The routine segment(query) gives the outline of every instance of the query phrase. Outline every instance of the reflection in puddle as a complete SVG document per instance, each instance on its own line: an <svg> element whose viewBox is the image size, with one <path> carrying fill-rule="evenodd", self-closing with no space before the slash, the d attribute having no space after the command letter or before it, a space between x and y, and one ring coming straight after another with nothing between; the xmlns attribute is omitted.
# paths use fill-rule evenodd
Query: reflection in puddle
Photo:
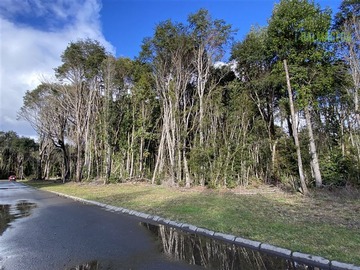
<svg viewBox="0 0 360 270"><path fill-rule="evenodd" d="M208 269L216 269L233 270L237 269L246 270L260 269L275 270L281 269L296 270L320 270L319 268L296 263L286 259L262 253L259 251L253 250L218 240L208 238L204 236L193 234L177 229L163 225L155 225L147 223L140 223L144 226L156 236L160 243L161 251L177 260L185 261L190 264L202 266Z"/></svg>
<svg viewBox="0 0 360 270"><path fill-rule="evenodd" d="M99 267L101 267L99 263L97 262L99 261L92 261L87 263L86 263L73 267L69 268L69 270L97 270L104 269ZM111 268L106 268L109 269Z"/></svg>
<svg viewBox="0 0 360 270"><path fill-rule="evenodd" d="M21 200L16 203L16 205L2 204L0 204L0 235L2 235L5 230L9 227L11 222L17 219L29 216L31 214L31 210L36 207L36 203L31 203L25 200Z"/></svg>
<svg viewBox="0 0 360 270"><path fill-rule="evenodd" d="M118 262L113 260L99 260L96 259L89 261L78 265L65 268L65 270L103 270L132 269L134 268L128 267L127 267L121 263Z"/></svg>

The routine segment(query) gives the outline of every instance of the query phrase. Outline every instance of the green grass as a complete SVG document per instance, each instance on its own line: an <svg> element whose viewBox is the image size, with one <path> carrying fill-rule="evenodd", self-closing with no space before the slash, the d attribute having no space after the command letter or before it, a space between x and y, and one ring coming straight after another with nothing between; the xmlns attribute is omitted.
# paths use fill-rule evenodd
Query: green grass
<svg viewBox="0 0 360 270"><path fill-rule="evenodd" d="M322 256L329 259L360 265L360 198L359 193L320 191L312 194L308 197L276 191L269 193L246 195L222 190L190 189L172 188L142 184L116 184L104 185L68 183L64 184L57 184L46 182L28 182L26 183L44 190L55 191L83 198L157 215L177 221L184 222L216 231L232 234L302 252Z"/></svg>

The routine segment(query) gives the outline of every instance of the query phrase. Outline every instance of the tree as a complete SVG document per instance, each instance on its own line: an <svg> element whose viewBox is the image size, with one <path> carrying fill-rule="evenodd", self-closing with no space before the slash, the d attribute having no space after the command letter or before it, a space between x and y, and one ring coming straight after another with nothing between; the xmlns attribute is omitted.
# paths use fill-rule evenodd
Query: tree
<svg viewBox="0 0 360 270"><path fill-rule="evenodd" d="M181 24L174 24L169 20L158 25L153 38L145 41L143 48L143 54L148 56L152 61L152 67L154 71L156 90L162 104L161 111L162 126L157 158L152 179L153 184L157 176L165 173L165 165L167 168L167 174L169 178L170 184L175 184L176 181L182 179L183 171L186 178L187 187L190 185L190 181L184 144L187 133L191 111L193 105L191 96L189 96L188 88L193 74L192 57L193 57L192 42L188 34L185 26Z"/></svg>
<svg viewBox="0 0 360 270"><path fill-rule="evenodd" d="M229 42L231 35L234 31L231 29L231 25L226 24L224 20L213 20L208 11L204 9L200 9L197 13L192 14L188 17L189 27L191 32L190 34L194 42L193 64L196 77L196 88L199 101L199 139L200 147L202 147L204 143L204 112L205 94L215 87L217 84L209 85L209 81L211 74L211 69L215 62L222 60L225 45Z"/></svg>
<svg viewBox="0 0 360 270"><path fill-rule="evenodd" d="M349 130L352 138L352 144L357 153L358 162L360 165L360 140L359 136L360 122L359 91L360 87L360 3L355 0L343 0L340 6L340 10L336 15L334 28L339 37L338 36L337 48L341 59L347 64L352 80L352 84L346 87L347 93L352 101L351 105L352 109L348 112L349 117L348 122L350 126ZM353 134L355 130L355 137Z"/></svg>
<svg viewBox="0 0 360 270"><path fill-rule="evenodd" d="M90 150L88 149L91 132L90 127L93 123L95 113L97 109L95 100L98 94L101 79L100 74L101 64L106 57L105 50L97 41L93 41L88 39L74 43L70 43L64 52L61 57L63 64L55 69L57 77L62 80L63 84L59 91L61 91L64 97L63 102L63 106L69 110L70 116L70 121L73 126L72 131L77 150L76 157L76 181L81 181L82 179L84 162L89 160L84 160L84 156L88 154ZM87 166L91 163L87 162Z"/></svg>
<svg viewBox="0 0 360 270"><path fill-rule="evenodd" d="M46 135L44 125L40 116L43 109L46 104L45 97L46 85L40 85L32 91L27 91L23 97L24 103L19 112L19 117L24 119L30 123L33 128L39 136L39 153L37 175L37 179L43 179L43 165L45 148L43 143L45 139Z"/></svg>
<svg viewBox="0 0 360 270"><path fill-rule="evenodd" d="M103 138L105 145L105 179L104 183L108 183L111 174L112 158L112 153L113 149L111 137L112 134L111 129L111 106L113 94L116 87L116 83L115 79L116 73L116 59L110 56L108 56L102 64L103 80L104 93L103 112L102 110L103 116Z"/></svg>
<svg viewBox="0 0 360 270"><path fill-rule="evenodd" d="M61 150L63 158L62 171L62 178L63 182L69 180L70 176L69 154L65 142L69 114L67 107L62 104L63 97L62 92L57 90L62 87L54 83L41 83L38 87L31 91L27 91L23 99L23 105L19 112L19 116L27 120L36 131L39 136L39 149L38 172L37 178L41 179L48 174L43 170L43 163L48 164L52 148L48 142L50 140L52 141L53 145Z"/></svg>
<svg viewBox="0 0 360 270"><path fill-rule="evenodd" d="M269 172L269 178L275 179L277 178L275 166L276 146L278 142L278 138L276 137L275 120L275 114L278 109L279 111L279 101L281 97L281 85L279 80L271 72L274 64L273 57L267 43L268 39L267 28L253 27L242 42L238 42L233 46L231 58L236 61L238 75L241 83L248 93L251 99L257 107L259 114L265 125L268 137L269 147L271 154L271 172Z"/></svg>
<svg viewBox="0 0 360 270"><path fill-rule="evenodd" d="M302 170L302 165L300 147L297 136L297 122L295 108L292 101L294 92L296 93L299 108L303 108L306 121L306 126L308 130L311 159L311 166L317 187L322 186L322 181L314 136L312 126L311 115L316 92L314 88L318 74L322 72L321 68L327 53L318 37L328 33L330 25L330 10L321 11L320 6L306 0L283 0L274 9L272 16L269 23L269 39L271 48L278 60L283 62L284 69L286 74L287 87L291 113L293 135L297 151L299 171L301 186L305 194L307 191L304 174ZM313 37L309 40L303 37L309 34ZM293 70L289 70L288 62L290 62L290 66Z"/></svg>

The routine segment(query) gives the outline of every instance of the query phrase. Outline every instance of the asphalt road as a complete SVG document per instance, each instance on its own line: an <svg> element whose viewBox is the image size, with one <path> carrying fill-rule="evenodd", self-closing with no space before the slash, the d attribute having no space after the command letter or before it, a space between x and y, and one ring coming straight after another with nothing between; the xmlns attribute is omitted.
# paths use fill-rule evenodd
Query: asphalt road
<svg viewBox="0 0 360 270"><path fill-rule="evenodd" d="M160 252L158 244L151 233L141 226L137 218L117 213L108 212L97 206L87 205L46 192L36 190L19 183L15 183L7 181L0 181L0 270L82 269L202 269L195 266L191 266L183 262L174 261Z"/></svg>

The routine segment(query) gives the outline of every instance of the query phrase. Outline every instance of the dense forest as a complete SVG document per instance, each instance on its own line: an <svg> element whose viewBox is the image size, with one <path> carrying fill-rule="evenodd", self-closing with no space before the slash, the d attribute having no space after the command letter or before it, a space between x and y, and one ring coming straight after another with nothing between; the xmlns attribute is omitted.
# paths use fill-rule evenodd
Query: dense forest
<svg viewBox="0 0 360 270"><path fill-rule="evenodd" d="M214 19L205 8L188 16L186 23L179 23L168 20L157 24L153 36L144 39L142 50L136 59L116 58L110 54L96 40L81 40L70 43L61 56L62 64L55 68L56 81L44 81L35 89L26 92L19 116L32 124L39 138L37 143L10 133L0 133L1 167L2 174L12 171L41 179L60 175L63 181L78 181L101 179L104 183L142 180L150 183L186 186L233 187L257 182L284 185L307 194L308 188L335 185L360 186L360 115L359 102L360 66L360 4L358 0L343 0L338 13L332 16L330 9L321 9L317 3L305 0L281 0L274 8L266 27L253 27L242 41L234 41L235 29L223 20ZM222 62L225 55L231 55L227 62Z"/></svg>

